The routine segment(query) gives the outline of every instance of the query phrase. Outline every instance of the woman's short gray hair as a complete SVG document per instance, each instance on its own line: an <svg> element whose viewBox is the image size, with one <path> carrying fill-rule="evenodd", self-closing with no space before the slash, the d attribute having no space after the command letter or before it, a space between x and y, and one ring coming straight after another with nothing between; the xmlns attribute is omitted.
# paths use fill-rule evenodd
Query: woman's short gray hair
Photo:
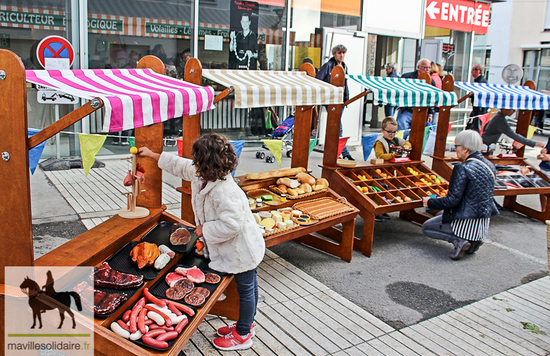
<svg viewBox="0 0 550 356"><path fill-rule="evenodd" d="M347 48L343 45L340 44L335 46L332 49L332 55L334 55L338 52L346 53L347 52Z"/></svg>
<svg viewBox="0 0 550 356"><path fill-rule="evenodd" d="M458 134L455 138L455 143L462 146L463 148L468 150L471 153L478 152L481 148L483 143L482 139L480 135L477 131L471 130L464 130Z"/></svg>

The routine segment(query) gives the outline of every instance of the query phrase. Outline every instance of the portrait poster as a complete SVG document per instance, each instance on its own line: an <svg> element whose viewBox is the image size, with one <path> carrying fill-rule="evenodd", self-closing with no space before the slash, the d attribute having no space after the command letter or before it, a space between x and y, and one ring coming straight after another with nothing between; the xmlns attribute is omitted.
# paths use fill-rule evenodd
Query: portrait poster
<svg viewBox="0 0 550 356"><path fill-rule="evenodd" d="M257 2L235 0L231 0L230 17L230 32L229 55L229 69L251 69L253 70L257 69L258 49L258 20L259 6Z"/></svg>

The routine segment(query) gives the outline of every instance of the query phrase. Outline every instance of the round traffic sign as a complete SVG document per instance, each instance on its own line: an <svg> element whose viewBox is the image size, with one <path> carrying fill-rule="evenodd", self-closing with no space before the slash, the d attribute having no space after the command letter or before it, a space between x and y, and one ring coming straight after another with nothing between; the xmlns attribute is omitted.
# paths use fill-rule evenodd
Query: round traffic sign
<svg viewBox="0 0 550 356"><path fill-rule="evenodd" d="M37 47L36 55L40 65L45 68L45 58L69 58L69 66L72 66L74 58L74 50L70 42L61 36L52 35L46 37L40 41Z"/></svg>

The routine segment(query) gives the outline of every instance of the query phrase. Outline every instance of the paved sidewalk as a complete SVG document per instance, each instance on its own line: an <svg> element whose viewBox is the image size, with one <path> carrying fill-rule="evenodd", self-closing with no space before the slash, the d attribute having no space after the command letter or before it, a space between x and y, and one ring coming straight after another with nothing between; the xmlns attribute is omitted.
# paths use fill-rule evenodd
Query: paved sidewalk
<svg viewBox="0 0 550 356"><path fill-rule="evenodd" d="M541 332L550 333L550 299L547 292L550 286L550 279L545 277L481 300L410 326L398 329L381 320L269 250L259 269L261 293L266 299L260 304L256 319L259 326L252 350L222 354L263 355L543 355L550 354L550 335L533 333L529 328L540 328ZM52 195L58 191L80 221L89 229L112 216L126 204L121 194L126 188L121 184L128 166L126 161L114 159L106 161L106 168L92 170L86 179L81 169L44 173L53 186L48 187ZM203 322L183 351L185 355L215 355L220 354L210 343L217 328L230 322L217 317L212 317ZM164 176L163 201L173 215L180 216L179 194L173 189L179 185L179 178ZM276 169L278 165L248 159L239 169L249 169L250 165L254 165L254 171ZM320 169L312 163L313 175L320 176ZM320 155L312 154L312 161L318 162ZM72 215L61 211L63 216Z"/></svg>

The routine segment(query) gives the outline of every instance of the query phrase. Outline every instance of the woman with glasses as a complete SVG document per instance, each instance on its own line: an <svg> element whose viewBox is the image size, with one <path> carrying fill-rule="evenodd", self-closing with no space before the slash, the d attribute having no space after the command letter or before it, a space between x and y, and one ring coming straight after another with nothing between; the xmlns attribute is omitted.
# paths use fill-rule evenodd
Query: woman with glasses
<svg viewBox="0 0 550 356"><path fill-rule="evenodd" d="M465 253L472 254L482 245L488 231L490 217L498 214L498 210L495 206L493 196L496 171L494 165L486 159L479 151L482 145L481 136L476 131L466 130L459 133L455 139L455 147L458 159L464 162L454 167L449 184L449 188L446 197L435 198L423 197L423 204L426 208L443 211L425 222L422 227L424 234L432 238L448 241L454 245L454 251L449 255L452 260L460 260Z"/></svg>

